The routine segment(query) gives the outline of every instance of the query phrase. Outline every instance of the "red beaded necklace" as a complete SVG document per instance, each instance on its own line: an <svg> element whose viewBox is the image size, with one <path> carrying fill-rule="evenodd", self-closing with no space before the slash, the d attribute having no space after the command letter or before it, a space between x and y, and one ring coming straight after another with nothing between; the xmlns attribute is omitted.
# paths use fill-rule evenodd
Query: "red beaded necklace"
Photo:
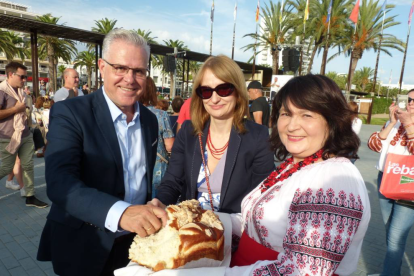
<svg viewBox="0 0 414 276"><path fill-rule="evenodd" d="M229 144L229 140L222 148L216 149L214 146L211 140L210 129L210 127L208 131L207 142L207 146L211 154L216 160L220 160L221 157L227 148Z"/></svg>
<svg viewBox="0 0 414 276"><path fill-rule="evenodd" d="M306 157L304 160L299 162L295 164L288 170L281 174L282 171L286 169L287 166L293 163L293 157L289 158L277 167L263 182L261 186L261 191L263 194L266 190L275 185L275 184L288 178L294 173L304 167L313 163L322 157L323 149L321 149L310 156Z"/></svg>

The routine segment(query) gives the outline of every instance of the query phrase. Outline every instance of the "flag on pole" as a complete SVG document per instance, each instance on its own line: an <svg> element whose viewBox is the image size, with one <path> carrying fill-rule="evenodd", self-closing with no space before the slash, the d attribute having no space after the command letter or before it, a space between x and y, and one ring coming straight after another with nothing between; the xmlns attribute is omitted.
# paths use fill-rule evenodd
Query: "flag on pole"
<svg viewBox="0 0 414 276"><path fill-rule="evenodd" d="M351 13L350 17L349 17L351 21L352 21L356 24L358 20L359 8L360 0L357 0L356 4Z"/></svg>
<svg viewBox="0 0 414 276"><path fill-rule="evenodd" d="M326 22L327 24L330 20L332 8L332 0L331 0L328 8L328 14L327 17Z"/></svg>
<svg viewBox="0 0 414 276"><path fill-rule="evenodd" d="M214 11L215 7L214 6L214 0L213 1L211 9L211 22L214 22Z"/></svg>
<svg viewBox="0 0 414 276"><path fill-rule="evenodd" d="M282 0L281 3L281 7L279 21L282 22L283 18L283 11L284 5L284 1Z"/></svg>
<svg viewBox="0 0 414 276"><path fill-rule="evenodd" d="M411 8L409 15L408 25L410 26L411 24L412 16L414 9L414 0L413 0Z"/></svg>
<svg viewBox="0 0 414 276"><path fill-rule="evenodd" d="M260 0L258 0L258 2L256 12L256 19L255 19L257 23L259 20L260 6Z"/></svg>
<svg viewBox="0 0 414 276"><path fill-rule="evenodd" d="M307 0L304 14L304 25L305 23L309 18L309 0Z"/></svg>
<svg viewBox="0 0 414 276"><path fill-rule="evenodd" d="M384 0L384 3L383 4L380 12L383 12L385 14L387 0Z"/></svg>
<svg viewBox="0 0 414 276"><path fill-rule="evenodd" d="M234 21L236 21L237 15L237 2L235 3L234 14Z"/></svg>

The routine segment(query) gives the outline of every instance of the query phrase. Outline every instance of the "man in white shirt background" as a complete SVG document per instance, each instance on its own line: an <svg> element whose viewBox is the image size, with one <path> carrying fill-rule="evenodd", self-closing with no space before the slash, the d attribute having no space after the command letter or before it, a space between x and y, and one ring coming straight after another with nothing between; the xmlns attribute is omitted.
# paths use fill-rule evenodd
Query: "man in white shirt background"
<svg viewBox="0 0 414 276"><path fill-rule="evenodd" d="M78 72L74 69L70 68L66 68L68 69L65 69L63 74L64 80L64 86L58 90L55 93L53 98L54 102L62 101L72 97L83 96L83 92L79 89L78 90L79 82L79 76Z"/></svg>

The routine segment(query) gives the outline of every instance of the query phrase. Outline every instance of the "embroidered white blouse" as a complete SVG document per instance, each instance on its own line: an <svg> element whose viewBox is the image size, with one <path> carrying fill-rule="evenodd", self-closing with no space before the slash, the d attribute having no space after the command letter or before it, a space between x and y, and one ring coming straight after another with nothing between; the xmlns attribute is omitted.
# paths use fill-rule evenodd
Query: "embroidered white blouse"
<svg viewBox="0 0 414 276"><path fill-rule="evenodd" d="M259 186L246 196L242 202L242 214L232 214L233 234L239 236L244 231L257 242L280 253L277 260L265 261L259 261L249 266L226 268L226 275L323 275L349 275L356 270L363 239L367 229L370 218L370 204L365 184L357 168L346 158L332 158L321 162L309 165L296 172L289 178L275 185L262 194Z"/></svg>
<svg viewBox="0 0 414 276"><path fill-rule="evenodd" d="M391 153L403 155L410 155L414 154L414 140L407 137L405 128L402 126L399 120L391 130L388 135L386 139L381 139L379 136L379 132L374 132L370 137L368 141L368 147L372 150L381 153L378 164L377 164L376 168L381 171L384 170L386 158L388 153ZM391 121L387 121L387 122L382 129L384 129Z"/></svg>

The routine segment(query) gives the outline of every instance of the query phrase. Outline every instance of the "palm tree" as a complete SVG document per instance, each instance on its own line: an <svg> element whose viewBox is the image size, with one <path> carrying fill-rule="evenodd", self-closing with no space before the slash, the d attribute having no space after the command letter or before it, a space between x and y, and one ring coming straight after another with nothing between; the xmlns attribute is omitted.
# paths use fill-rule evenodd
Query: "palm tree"
<svg viewBox="0 0 414 276"><path fill-rule="evenodd" d="M38 40L39 50L39 58L48 58L49 64L48 63L50 81L49 86L56 90L56 85L57 73L56 69L57 63L59 58L62 58L65 62L69 63L71 61L71 57L77 53L76 45L74 41L67 39L61 39L56 37L44 36L39 36ZM51 24L56 25L61 17L54 17L50 14L46 14L38 17L37 16L37 20Z"/></svg>
<svg viewBox="0 0 414 276"><path fill-rule="evenodd" d="M58 75L59 76L61 77L61 83L63 87L64 81L63 74L66 68L64 65L60 65L57 67Z"/></svg>
<svg viewBox="0 0 414 276"><path fill-rule="evenodd" d="M132 30L142 37L149 43L154 44L158 44L155 40L156 37L151 36L152 31L147 31L142 29L142 30L140 29L136 29L138 30Z"/></svg>
<svg viewBox="0 0 414 276"><path fill-rule="evenodd" d="M95 19L95 23L96 27L92 27L92 31L100 33L105 35L115 28L115 26L117 22L117 20L113 19L114 20L110 20L107 18L102 18L104 19L96 20Z"/></svg>
<svg viewBox="0 0 414 276"><path fill-rule="evenodd" d="M92 70L94 67L95 69L95 52L93 51L83 51L79 53L78 53L74 61L74 67L75 69L79 67L85 66L87 70L88 79L87 83L89 88L90 86L91 88Z"/></svg>
<svg viewBox="0 0 414 276"><path fill-rule="evenodd" d="M346 26L349 25L348 19L352 5L353 0L343 1L332 1L332 7L331 11L330 22L325 22L327 21L329 5L331 0L324 0L321 2L317 1L314 9L317 13L320 18L318 26L319 28L316 29L317 34L323 41L320 45L320 47L323 47L323 53L320 74L325 74L325 70L327 61L328 52L330 47L332 43L339 39L344 34ZM328 32L328 27L329 29L329 35Z"/></svg>
<svg viewBox="0 0 414 276"><path fill-rule="evenodd" d="M94 20L95 22L95 27L90 28L93 32L97 32L105 35L115 28L115 26L117 22L117 20L113 19L111 20L107 18L105 18L98 20ZM95 44L87 43L88 50L91 51L95 50Z"/></svg>
<svg viewBox="0 0 414 276"><path fill-rule="evenodd" d="M277 74L278 70L279 58L280 44L284 43L286 38L285 38L288 31L292 26L292 22L290 19L291 8L288 6L284 6L283 15L283 19L281 12L281 3L279 2L275 4L270 0L269 4L265 4L265 8L262 10L261 17L265 24L261 24L261 30L259 34L253 33L246 34L244 37L250 37L258 43L249 44L243 47L244 51L260 48L262 49L255 52L258 53L268 49L272 49L272 70L273 74ZM248 61L250 62L254 57L253 57Z"/></svg>
<svg viewBox="0 0 414 276"><path fill-rule="evenodd" d="M374 69L373 69L369 67L363 67L363 68L355 72L354 81L354 83L362 89L362 92L365 92L365 89L367 85L370 81L374 74Z"/></svg>
<svg viewBox="0 0 414 276"><path fill-rule="evenodd" d="M392 56L388 49L392 48L402 52L404 48L405 43L404 43L392 34L383 34L383 38L381 48L379 48L378 41L381 34L382 22L382 13L380 13L381 7L376 0L362 0L359 11L359 18L357 23L356 32L353 26L347 25L346 27L345 34L336 44L343 50L342 52L348 55L351 55L352 66L350 72L350 77L351 83L359 59L361 59L364 51L372 49L376 51L380 50L390 56ZM399 25L400 22L393 21L396 16L397 15L385 18L384 23L384 30L393 26ZM341 53L336 53L328 59L330 60L338 56ZM387 9L393 8L395 5L387 5ZM348 86L348 95L350 90Z"/></svg>
<svg viewBox="0 0 414 276"><path fill-rule="evenodd" d="M16 51L16 47L11 38L10 37L10 32L6 31L4 31L0 29L0 51L4 53L5 54L7 59L9 59L10 56L13 57Z"/></svg>
<svg viewBox="0 0 414 276"><path fill-rule="evenodd" d="M17 55L21 60L22 62L27 58L31 56L30 48L23 38L16 33L12 31L5 31L5 36L6 34L7 38L15 47L12 48L12 51L6 52L5 53L8 62L11 62Z"/></svg>

